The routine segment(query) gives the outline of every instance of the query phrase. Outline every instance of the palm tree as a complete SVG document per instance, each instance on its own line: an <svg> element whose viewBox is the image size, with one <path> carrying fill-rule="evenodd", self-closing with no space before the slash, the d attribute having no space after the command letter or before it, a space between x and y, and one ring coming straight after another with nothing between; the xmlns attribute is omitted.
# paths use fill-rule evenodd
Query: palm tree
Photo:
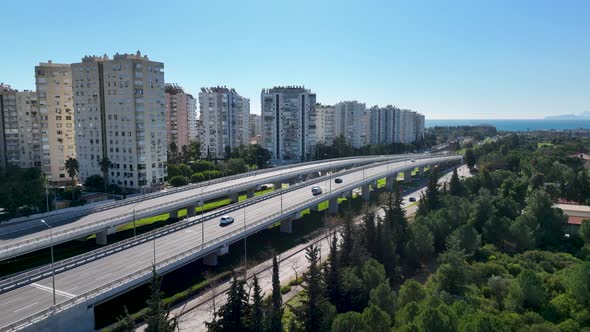
<svg viewBox="0 0 590 332"><path fill-rule="evenodd" d="M74 187L75 181L74 183L74 178L77 173L78 173L79 169L79 163L76 158L69 157L65 162L65 166L66 170L72 181L72 197L73 195L72 201L74 198L74 193L75 195Z"/></svg>
<svg viewBox="0 0 590 332"><path fill-rule="evenodd" d="M105 181L105 192L108 196L108 172L110 168L111 163L109 158L105 156L99 162L100 167L103 174L103 177Z"/></svg>

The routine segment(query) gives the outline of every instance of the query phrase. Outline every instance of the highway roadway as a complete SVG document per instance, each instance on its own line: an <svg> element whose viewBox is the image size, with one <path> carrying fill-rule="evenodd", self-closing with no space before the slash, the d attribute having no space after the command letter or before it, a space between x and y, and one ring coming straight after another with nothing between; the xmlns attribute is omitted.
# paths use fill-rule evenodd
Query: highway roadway
<svg viewBox="0 0 590 332"><path fill-rule="evenodd" d="M87 303L93 303L89 299L109 291L113 282L124 283L128 287L137 286L134 282L149 274L149 267L156 261L158 269L162 273L172 269L172 265L183 257L189 257L193 260L224 244L237 241L246 234L254 233L269 226L277 220L279 214L285 217L303 209L312 202L311 184L283 195L272 197L257 203L232 212L235 222L227 227L220 227L216 218L141 244L88 263L56 275L56 283L58 310L60 303L73 299ZM0 295L0 329L13 323L49 309L52 305L52 281L49 276L32 284L26 285ZM458 157L438 157L413 163L408 160L391 162L386 165L381 165L343 175L341 184L326 181L319 184L325 193L316 200L329 198L330 186L334 195L349 190L350 186L377 179L385 174L416 166L454 160ZM202 251L202 234L204 234L205 247Z"/></svg>
<svg viewBox="0 0 590 332"><path fill-rule="evenodd" d="M393 155L350 159L339 159L300 165L268 172L250 172L245 177L233 178L206 186L172 193L168 195L151 198L131 204L120 206L114 208L77 217L72 221L64 224L63 219L72 219L62 214L44 219L49 223L54 223L53 230L53 244L65 242L103 231L109 228L133 221L134 216L137 219L153 216L194 205L202 199L206 201L227 195L231 192L244 191L261 184L274 182L281 178L285 181L296 176L330 168L343 168L379 160L408 158L416 155ZM11 232L7 232L7 228L0 228L0 260L3 260L50 246L50 231L38 221L32 223L38 226Z"/></svg>

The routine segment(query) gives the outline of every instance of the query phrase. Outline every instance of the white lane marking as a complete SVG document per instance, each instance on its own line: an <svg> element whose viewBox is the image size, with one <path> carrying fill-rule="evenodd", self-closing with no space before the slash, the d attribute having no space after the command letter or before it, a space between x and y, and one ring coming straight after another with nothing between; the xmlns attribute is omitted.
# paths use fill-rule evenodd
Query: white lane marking
<svg viewBox="0 0 590 332"><path fill-rule="evenodd" d="M41 290L43 290L49 292L53 292L53 288L35 283L33 283L30 285ZM57 290L56 288L55 293L57 294L68 298L72 298L76 296L76 295L63 291Z"/></svg>
<svg viewBox="0 0 590 332"><path fill-rule="evenodd" d="M18 300L22 298L23 297L18 297L18 298L11 300L7 302L5 302L1 304L0 303L0 307L7 305Z"/></svg>
<svg viewBox="0 0 590 332"><path fill-rule="evenodd" d="M40 302L37 302L33 303L27 306L21 308L14 311L14 313L16 313L20 311L24 310L35 305L39 303Z"/></svg>
<svg viewBox="0 0 590 332"><path fill-rule="evenodd" d="M96 278L96 280L101 279L107 277L113 273L105 273L107 274L103 274L102 276Z"/></svg>

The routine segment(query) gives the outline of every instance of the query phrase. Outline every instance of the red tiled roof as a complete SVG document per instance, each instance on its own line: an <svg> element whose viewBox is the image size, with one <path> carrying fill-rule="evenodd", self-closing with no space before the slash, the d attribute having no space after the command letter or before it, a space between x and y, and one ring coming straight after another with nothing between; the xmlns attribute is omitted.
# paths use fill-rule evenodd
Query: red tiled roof
<svg viewBox="0 0 590 332"><path fill-rule="evenodd" d="M581 225L582 221L587 218L575 216L569 216L568 219L568 224L573 225Z"/></svg>

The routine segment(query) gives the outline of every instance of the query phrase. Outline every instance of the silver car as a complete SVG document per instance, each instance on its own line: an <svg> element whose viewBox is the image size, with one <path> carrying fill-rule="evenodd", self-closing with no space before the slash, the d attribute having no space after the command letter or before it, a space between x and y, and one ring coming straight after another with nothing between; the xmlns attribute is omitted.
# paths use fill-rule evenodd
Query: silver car
<svg viewBox="0 0 590 332"><path fill-rule="evenodd" d="M225 226L230 224L234 222L234 218L230 216L222 216L220 220L220 226Z"/></svg>

